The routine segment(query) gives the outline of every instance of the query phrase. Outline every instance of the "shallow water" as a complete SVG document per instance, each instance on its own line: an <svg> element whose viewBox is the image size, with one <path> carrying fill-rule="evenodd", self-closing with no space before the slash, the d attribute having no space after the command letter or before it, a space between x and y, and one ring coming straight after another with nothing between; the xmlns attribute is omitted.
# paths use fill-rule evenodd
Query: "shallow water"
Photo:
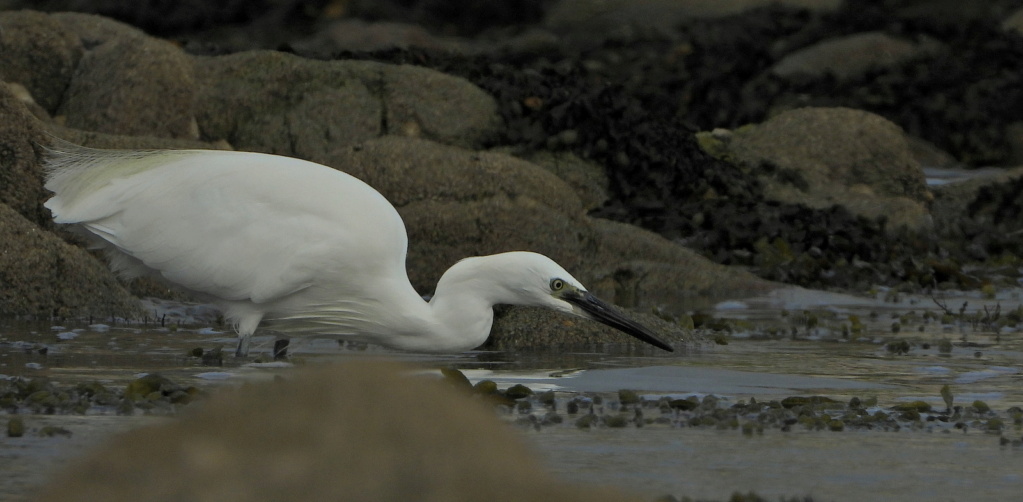
<svg viewBox="0 0 1023 502"><path fill-rule="evenodd" d="M733 492L754 491L769 500L795 496L811 496L816 500L876 500L927 501L1018 500L1023 481L1023 450L997 447L997 439L981 434L908 432L851 432L765 431L763 435L745 436L736 431L699 429L677 430L652 430L626 429L583 431L568 428L534 433L533 440L546 456L552 471L567 478L590 484L615 484L656 497L668 493L706 499L725 499Z"/></svg>
<svg viewBox="0 0 1023 502"><path fill-rule="evenodd" d="M645 398L716 395L725 406L754 398L760 401L796 396L823 395L839 400L877 398L879 409L918 399L944 410L939 388L948 383L959 406L982 400L999 412L1023 404L1023 336L1014 324L971 323L968 314L999 306L1004 316L1021 304L1018 292L1006 292L991 300L965 294L943 300L956 313L964 300L970 302L962 317L946 323L922 317L925 312L943 312L930 298L864 298L791 289L758 299L720 304L710 315L731 321L730 332L705 332L708 341L674 355L648 351L645 356L607 346L601 354L584 350L555 354L477 353L443 358L398 354L370 346L340 344L333 340L308 341L291 348L296 365L381 356L431 367L458 366L473 381L493 379L501 389L520 382L536 390L554 390L562 397L636 390ZM893 500L1011 500L1023 486L1023 447L1000 444L1000 436L976 428L963 430L938 422L896 432L849 430L842 432L770 429L747 437L741 431L675 427L576 430L569 419L563 426L521 430L542 454L553 472L586 483L610 483L647 494L726 499L733 491L755 491L764 496L813 496L822 500L888 499ZM222 365L207 365L186 353L195 347L233 349L233 335L206 325L141 326L59 325L0 322L0 376L45 376L64 384L95 380L121 387L141 373L156 371L181 384L210 388L233 382L270 378L285 370L280 363L239 363L225 353ZM45 481L51 471L110 434L165 418L115 416L111 411L93 410L90 416L24 416L29 432L24 438L0 437L0 471L14 473L0 481L0 499L13 500ZM60 425L73 434L42 439L31 432L45 425ZM900 339L911 343L908 354L892 354L884 343ZM1009 421L1001 436L1018 441L1023 431ZM843 335L853 317L861 319L862 329ZM274 337L261 337L255 350L268 351ZM950 353L938 350L942 339L952 343ZM890 327L895 320L903 325L897 333Z"/></svg>

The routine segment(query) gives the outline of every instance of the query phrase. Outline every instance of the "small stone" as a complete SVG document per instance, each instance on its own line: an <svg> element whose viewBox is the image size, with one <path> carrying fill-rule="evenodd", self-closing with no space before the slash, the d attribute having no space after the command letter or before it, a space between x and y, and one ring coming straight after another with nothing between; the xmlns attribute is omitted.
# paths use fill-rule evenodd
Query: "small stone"
<svg viewBox="0 0 1023 502"><path fill-rule="evenodd" d="M678 409L684 411L689 411L694 409L700 405L697 401L690 399L674 399L669 402L669 406L674 409Z"/></svg>
<svg viewBox="0 0 1023 502"><path fill-rule="evenodd" d="M45 426L40 428L37 434L41 437L52 437L60 435L61 436L69 437L72 435L71 431L65 428L57 426Z"/></svg>
<svg viewBox="0 0 1023 502"><path fill-rule="evenodd" d="M553 406L555 403L555 393L552 391L547 391L540 394L536 399L542 404L549 406Z"/></svg>
<svg viewBox="0 0 1023 502"><path fill-rule="evenodd" d="M507 398L515 400L524 398L534 394L532 390L525 386L521 384L517 384L509 388L504 391L504 394Z"/></svg>
<svg viewBox="0 0 1023 502"><path fill-rule="evenodd" d="M571 415L577 414L579 410L579 405L577 401L573 400L567 403L566 408L566 412Z"/></svg>
<svg viewBox="0 0 1023 502"><path fill-rule="evenodd" d="M221 348L218 347L206 352L201 355L202 363L205 366L223 366L223 353Z"/></svg>
<svg viewBox="0 0 1023 502"><path fill-rule="evenodd" d="M498 389L496 383L490 380L481 380L473 387L474 393L482 395L489 395L497 393Z"/></svg>
<svg viewBox="0 0 1023 502"><path fill-rule="evenodd" d="M598 419L596 415L588 414L576 420L575 425L578 428L584 429L588 429L592 427L597 423Z"/></svg>
<svg viewBox="0 0 1023 502"><path fill-rule="evenodd" d="M615 428L622 428L627 426L629 422L629 418L624 415L611 415L605 417L605 423L608 427Z"/></svg>
<svg viewBox="0 0 1023 502"><path fill-rule="evenodd" d="M158 374L152 373L136 379L130 382L125 389L125 398L135 401L146 399L152 394L161 392L166 387L173 387L174 385L172 381Z"/></svg>
<svg viewBox="0 0 1023 502"><path fill-rule="evenodd" d="M25 427L23 419L20 417L13 417L9 419L7 426L7 433L8 437L14 438L23 436L25 431Z"/></svg>
<svg viewBox="0 0 1023 502"><path fill-rule="evenodd" d="M463 389L471 389L472 385L466 376L459 370L451 368L441 368L440 370L445 382L456 388Z"/></svg>
<svg viewBox="0 0 1023 502"><path fill-rule="evenodd" d="M930 404L926 402L917 400L907 403L900 404L893 407L892 409L896 411L915 411L919 413L924 412L929 412L933 409Z"/></svg>
<svg viewBox="0 0 1023 502"><path fill-rule="evenodd" d="M623 405L636 404L640 402L640 398L635 391L624 389L618 390L619 402Z"/></svg>

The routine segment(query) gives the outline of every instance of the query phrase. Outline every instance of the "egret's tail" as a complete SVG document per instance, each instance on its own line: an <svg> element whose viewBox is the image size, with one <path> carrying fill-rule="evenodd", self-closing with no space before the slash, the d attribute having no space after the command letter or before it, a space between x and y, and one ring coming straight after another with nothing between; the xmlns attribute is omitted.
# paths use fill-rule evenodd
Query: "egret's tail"
<svg viewBox="0 0 1023 502"><path fill-rule="evenodd" d="M76 223L82 221L82 215L76 215L72 208L79 207L93 194L116 179L123 178L165 164L169 159L188 151L148 150L106 150L83 147L54 137L46 148L44 166L46 179L45 188L56 194L43 205L52 211L56 223Z"/></svg>

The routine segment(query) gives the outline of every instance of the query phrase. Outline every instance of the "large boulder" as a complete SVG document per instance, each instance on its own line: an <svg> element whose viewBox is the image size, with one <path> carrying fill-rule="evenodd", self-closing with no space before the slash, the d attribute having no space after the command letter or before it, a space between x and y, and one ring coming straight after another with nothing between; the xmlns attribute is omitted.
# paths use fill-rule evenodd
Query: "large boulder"
<svg viewBox="0 0 1023 502"><path fill-rule="evenodd" d="M846 79L859 76L868 70L893 67L915 59L926 57L935 53L941 49L941 45L938 41L931 39L912 41L875 31L859 33L825 40L792 52L773 65L769 71L776 76L787 78L806 77L820 78L829 74L841 79Z"/></svg>
<svg viewBox="0 0 1023 502"><path fill-rule="evenodd" d="M765 195L770 200L819 208L841 205L858 215L873 219L885 217L891 230L907 227L912 230L925 231L933 226L927 206L931 198L921 169L901 128L880 116L864 111L842 108L802 108L782 113L761 124L744 127L732 132L712 134L721 149L713 153L745 166L763 182Z"/></svg>
<svg viewBox="0 0 1023 502"><path fill-rule="evenodd" d="M141 311L138 300L124 289L102 263L98 261L82 248L68 244L52 233L43 230L5 205L0 204L0 289L0 315L32 316L47 319L54 317L94 317L98 319L120 318L137 319Z"/></svg>
<svg viewBox="0 0 1023 502"><path fill-rule="evenodd" d="M42 203L48 196L42 186L41 175L37 160L39 154L38 145L45 142L46 137L39 123L29 110L25 102L18 99L7 84L0 82L0 204L4 204L32 222L46 226L49 225L49 212L42 207Z"/></svg>
<svg viewBox="0 0 1023 502"><path fill-rule="evenodd" d="M75 68L58 113L66 117L66 125L76 128L126 135L147 135L161 137L198 139L198 132L194 116L195 91L189 58L177 47L171 43L147 36L141 31L100 16L71 13L58 13L51 16L79 40L85 51Z"/></svg>
<svg viewBox="0 0 1023 502"><path fill-rule="evenodd" d="M196 58L194 64L198 82L198 116L203 136L212 139L225 139L238 148L290 155L322 162L335 150L388 134L429 138L437 141L469 147L478 146L494 134L500 122L495 101L481 90L462 79L419 67L360 61L314 61L279 52L255 51L224 56Z"/></svg>
<svg viewBox="0 0 1023 502"><path fill-rule="evenodd" d="M824 12L836 10L842 3L838 0L560 0L552 5L545 16L544 25L554 32L564 36L567 42L587 46L596 46L602 39L628 37L635 32L651 32L664 36L672 36L679 25L696 20L727 17L754 9L780 4L796 8L804 8Z"/></svg>
<svg viewBox="0 0 1023 502"><path fill-rule="evenodd" d="M21 84L48 113L53 114L61 103L75 68L84 50L80 39L53 16L31 11L0 12L0 49L3 55L0 59L0 80Z"/></svg>

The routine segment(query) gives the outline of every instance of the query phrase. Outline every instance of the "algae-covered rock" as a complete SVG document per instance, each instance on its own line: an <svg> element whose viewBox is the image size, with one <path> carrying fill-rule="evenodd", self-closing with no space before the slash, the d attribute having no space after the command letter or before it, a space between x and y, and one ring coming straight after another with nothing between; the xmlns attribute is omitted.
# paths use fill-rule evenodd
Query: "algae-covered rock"
<svg viewBox="0 0 1023 502"><path fill-rule="evenodd" d="M325 162L334 150L389 134L427 138L449 144L473 147L493 135L499 122L493 98L463 79L419 67L362 61L315 61L280 52L254 51L222 56L196 58L194 67L198 88L197 104L199 124L205 136L225 139L240 147Z"/></svg>
<svg viewBox="0 0 1023 502"><path fill-rule="evenodd" d="M167 378L155 373L151 373L131 381L126 387L124 394L125 398L132 401L138 401L147 399L155 394L157 397L162 396L164 392L168 393L178 386L174 382Z"/></svg>
<svg viewBox="0 0 1023 502"><path fill-rule="evenodd" d="M931 411L932 407L929 403L922 401L911 401L913 402L904 403L893 406L892 409L896 411L914 411L922 413Z"/></svg>
<svg viewBox="0 0 1023 502"><path fill-rule="evenodd" d="M587 414L577 419L574 424L577 428L584 429L588 429L595 426L599 423L599 419L596 415L592 414Z"/></svg>
<svg viewBox="0 0 1023 502"><path fill-rule="evenodd" d="M881 117L864 111L842 108L802 108L782 113L758 125L735 131L728 144L729 150L740 163L750 167L763 183L766 198L780 202L802 204L816 208L827 208L837 204L844 206L854 213L872 219L880 217L887 218L887 229L896 230L904 226L912 230L926 230L934 226L926 205L933 199L926 185L923 171L914 159L903 129Z"/></svg>
<svg viewBox="0 0 1023 502"><path fill-rule="evenodd" d="M555 398L556 398L554 391L545 391L537 396L537 401L546 406L554 406L556 402Z"/></svg>
<svg viewBox="0 0 1023 502"><path fill-rule="evenodd" d="M534 394L534 392L528 387L521 384L517 384L511 387L510 387L504 391L504 395L510 399L516 400L525 398Z"/></svg>
<svg viewBox="0 0 1023 502"><path fill-rule="evenodd" d="M938 52L941 46L936 40L927 38L922 40L906 40L877 30L828 39L791 53L776 63L770 70L775 75L786 78L794 78L807 77L822 78L829 74L842 80L861 76L868 70L891 69L905 62Z"/></svg>
<svg viewBox="0 0 1023 502"><path fill-rule="evenodd" d="M472 385L468 378L459 370L452 368L441 368L440 371L445 382L456 388L467 390L472 390Z"/></svg>
<svg viewBox="0 0 1023 502"><path fill-rule="evenodd" d="M491 380L480 380L473 388L475 393L483 395L489 395L494 394L498 392L498 388L495 382Z"/></svg>
<svg viewBox="0 0 1023 502"><path fill-rule="evenodd" d="M693 398L688 398L686 399L675 399L670 401L669 405L671 408L686 411L692 410L698 407L700 403L697 399Z"/></svg>
<svg viewBox="0 0 1023 502"><path fill-rule="evenodd" d="M786 408L793 408L799 406L819 406L825 408L843 407L844 404L834 399L823 396L794 396L786 398L781 401L781 405Z"/></svg>
<svg viewBox="0 0 1023 502"><path fill-rule="evenodd" d="M990 412L991 410L990 406L986 402L979 400L975 400L970 406L979 413L984 414Z"/></svg>
<svg viewBox="0 0 1023 502"><path fill-rule="evenodd" d="M10 418L7 425L7 436L13 438L22 437L25 432L25 427L23 418L15 416Z"/></svg>
<svg viewBox="0 0 1023 502"><path fill-rule="evenodd" d="M178 47L167 41L148 36L140 30L104 17L72 13L60 13L51 15L79 40L85 49L74 71L59 110L70 127L117 134L196 139L200 136L194 116L195 88L189 57Z"/></svg>
<svg viewBox="0 0 1023 502"><path fill-rule="evenodd" d="M640 402L641 400L640 396L634 391L626 389L620 389L618 393L619 402L623 405L636 404Z"/></svg>
<svg viewBox="0 0 1023 502"><path fill-rule="evenodd" d="M102 319L114 314L119 317L136 318L141 312L138 301L121 286L105 266L83 249L69 245L53 234L44 231L4 204L0 204L0 242L4 242L4 251L0 256L0 315L27 315L44 317L93 315Z"/></svg>
<svg viewBox="0 0 1023 502"><path fill-rule="evenodd" d="M611 428L622 428L627 426L631 422L628 416L621 414L617 414L615 415L609 415L604 417L604 424Z"/></svg>
<svg viewBox="0 0 1023 502"><path fill-rule="evenodd" d="M41 437L52 437L59 436L70 437L72 434L72 432L64 427L48 425L42 427L37 431L37 435Z"/></svg>

